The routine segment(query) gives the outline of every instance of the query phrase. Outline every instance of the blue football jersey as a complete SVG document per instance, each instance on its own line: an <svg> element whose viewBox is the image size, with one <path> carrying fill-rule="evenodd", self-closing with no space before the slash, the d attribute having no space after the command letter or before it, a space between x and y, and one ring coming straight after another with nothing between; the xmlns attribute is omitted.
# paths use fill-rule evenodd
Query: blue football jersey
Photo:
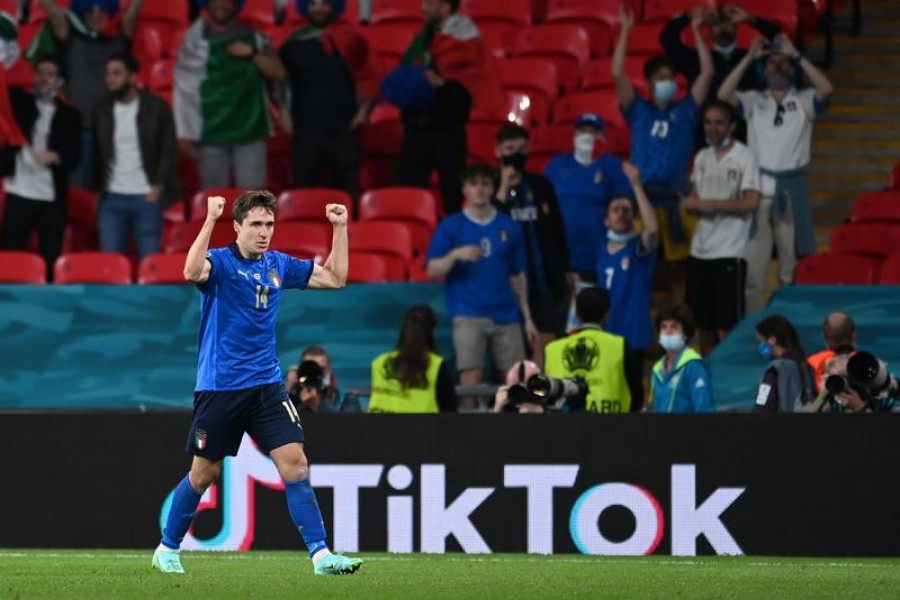
<svg viewBox="0 0 900 600"><path fill-rule="evenodd" d="M688 178L689 165L693 152L695 134L699 116L699 111L691 95L689 95L663 109L638 96L625 114L631 133L631 161L640 170L644 185L674 188Z"/></svg>
<svg viewBox="0 0 900 600"><path fill-rule="evenodd" d="M642 239L638 236L631 240L614 254L610 254L607 242L600 245L597 267L598 285L606 288L610 295L610 310L605 327L606 331L625 337L631 349L645 349L649 347L652 337L652 326L650 312L650 298L657 251L643 252L641 248Z"/></svg>
<svg viewBox="0 0 900 600"><path fill-rule="evenodd" d="M455 248L470 245L479 246L482 250L482 258L474 262L458 261L445 278L445 295L448 314L451 318L459 316L488 318L501 325L520 322L520 312L512 290L510 276L525 271L526 261L520 225L503 213L497 212L489 223L477 223L461 211L444 219L435 232L428 253L428 259L441 258Z"/></svg>
<svg viewBox="0 0 900 600"><path fill-rule="evenodd" d="M229 247L210 250L206 256L212 266L209 279L198 287L201 292L201 320L199 336L199 356L196 391L223 391L243 389L265 384L282 382L282 377L276 350L276 331L277 311L282 290L292 288L306 288L313 270L313 261L297 259L276 251L266 252L257 260L244 259L241 255L233 242Z"/></svg>

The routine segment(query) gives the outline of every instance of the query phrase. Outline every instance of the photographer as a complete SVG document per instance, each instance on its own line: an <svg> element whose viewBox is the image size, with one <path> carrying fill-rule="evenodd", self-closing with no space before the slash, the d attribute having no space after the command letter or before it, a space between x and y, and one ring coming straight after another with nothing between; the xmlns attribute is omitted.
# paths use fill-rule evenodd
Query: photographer
<svg viewBox="0 0 900 600"><path fill-rule="evenodd" d="M299 365L290 367L287 374L286 385L290 398L298 410L312 412L341 412L343 403L340 392L337 388L337 382L331 369L329 355L323 348L316 346L310 346L301 352Z"/></svg>
<svg viewBox="0 0 900 600"><path fill-rule="evenodd" d="M897 397L900 393L900 383L897 378L888 372L886 364L868 352L860 352L851 356L845 353L834 356L824 367L825 381L822 393L811 408L811 412L864 413L889 412L900 412L900 402Z"/></svg>
<svg viewBox="0 0 900 600"><path fill-rule="evenodd" d="M545 413L542 400L533 396L530 392L526 394L514 392L510 395L510 389L517 388L527 391L526 386L529 380L540 373L539 367L532 361L524 360L517 363L510 368L506 375L506 385L500 386L497 390L493 409L494 413L509 412L517 412L521 414L536 413Z"/></svg>
<svg viewBox="0 0 900 600"><path fill-rule="evenodd" d="M581 412L585 410L587 397L589 392L588 385L583 377L577 377L557 379L541 373L536 363L527 360L518 362L509 369L506 376L506 385L499 388L495 395L494 413L515 412L520 414L554 412Z"/></svg>
<svg viewBox="0 0 900 600"><path fill-rule="evenodd" d="M815 373L817 389L823 390L826 364L839 355L851 356L856 353L857 337L855 323L851 315L840 311L830 313L825 319L822 328L822 336L826 349L810 356L808 362ZM842 363L846 367L846 360Z"/></svg>
<svg viewBox="0 0 900 600"><path fill-rule="evenodd" d="M603 288L593 287L581 290L576 297L576 313L583 325L568 336L550 343L545 350L545 373L552 378L562 378L583 377L589 388L586 400L588 412L616 413L636 412L641 408L642 396L632 393L640 376L629 372L628 345L623 337L605 332L602 327L610 308L610 293Z"/></svg>

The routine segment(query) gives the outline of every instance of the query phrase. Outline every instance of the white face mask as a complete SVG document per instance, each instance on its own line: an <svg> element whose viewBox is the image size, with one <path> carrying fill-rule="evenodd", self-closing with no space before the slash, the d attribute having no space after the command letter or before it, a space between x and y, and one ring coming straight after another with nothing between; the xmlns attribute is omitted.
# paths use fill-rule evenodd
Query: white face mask
<svg viewBox="0 0 900 600"><path fill-rule="evenodd" d="M637 233L633 230L628 232L623 233L619 233L609 229L607 231L607 239L612 242L619 243L626 243L630 241L636 237Z"/></svg>
<svg viewBox="0 0 900 600"><path fill-rule="evenodd" d="M677 352L684 348L685 344L684 336L680 334L660 334L658 341L661 347L668 352Z"/></svg>
<svg viewBox="0 0 900 600"><path fill-rule="evenodd" d="M573 141L575 158L578 163L584 165L592 164L596 137L590 133L581 133L574 135Z"/></svg>

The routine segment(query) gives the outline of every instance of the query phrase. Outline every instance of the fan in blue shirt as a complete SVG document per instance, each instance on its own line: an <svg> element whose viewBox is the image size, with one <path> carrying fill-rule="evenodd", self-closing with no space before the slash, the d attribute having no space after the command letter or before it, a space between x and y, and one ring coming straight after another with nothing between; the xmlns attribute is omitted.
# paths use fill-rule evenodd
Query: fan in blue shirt
<svg viewBox="0 0 900 600"><path fill-rule="evenodd" d="M600 240L606 240L606 227L604 223L607 205L613 197L631 195L631 188L618 157L609 153L604 153L598 158L594 159L594 151L597 140L602 140L605 124L598 114L585 113L576 121L573 141L574 152L555 156L545 168L545 175L554 185L564 222L570 258L570 268L579 274L582 280L594 281L597 250Z"/></svg>
<svg viewBox="0 0 900 600"><path fill-rule="evenodd" d="M184 279L197 285L201 295L200 347L197 384L187 450L194 455L190 470L171 494L161 541L153 556L152 567L165 573L184 573L178 550L193 520L203 493L220 476L224 457L236 455L245 432L273 461L284 483L289 512L305 543L317 574L353 573L362 565L360 560L329 552L324 525L308 475L308 463L303 449L304 437L297 410L288 397L276 356L275 328L280 297L283 289L303 288L339 289L345 285L348 269L347 207L339 204L327 204L325 212L334 229L332 252L323 266L268 250L274 230L277 200L270 192L249 190L237 198L232 209L237 240L226 248L208 250L211 234L225 207L224 197L209 197L207 219L186 257Z"/></svg>

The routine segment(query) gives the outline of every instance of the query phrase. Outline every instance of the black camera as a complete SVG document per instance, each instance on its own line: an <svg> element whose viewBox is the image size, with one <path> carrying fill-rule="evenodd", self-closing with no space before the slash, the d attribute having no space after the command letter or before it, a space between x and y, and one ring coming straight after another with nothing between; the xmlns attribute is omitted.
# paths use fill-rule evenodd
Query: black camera
<svg viewBox="0 0 900 600"><path fill-rule="evenodd" d="M582 377L566 378L555 378L542 374L535 374L528 379L525 385L514 385L509 388L507 410L516 412L521 403L531 403L543 406L546 410L565 411L574 411L585 410L588 387L586 382Z"/></svg>
<svg viewBox="0 0 900 600"><path fill-rule="evenodd" d="M324 370L317 362L310 360L305 360L300 363L297 369L297 383L289 392L289 396L292 400L299 401L299 397L301 389L308 389L317 391L320 395L324 394L326 387Z"/></svg>
<svg viewBox="0 0 900 600"><path fill-rule="evenodd" d="M852 390L860 394L864 401L872 403L900 395L900 381L888 371L885 363L869 352L859 352L848 358L846 375L829 375L825 380L824 384L827 392L832 396Z"/></svg>

